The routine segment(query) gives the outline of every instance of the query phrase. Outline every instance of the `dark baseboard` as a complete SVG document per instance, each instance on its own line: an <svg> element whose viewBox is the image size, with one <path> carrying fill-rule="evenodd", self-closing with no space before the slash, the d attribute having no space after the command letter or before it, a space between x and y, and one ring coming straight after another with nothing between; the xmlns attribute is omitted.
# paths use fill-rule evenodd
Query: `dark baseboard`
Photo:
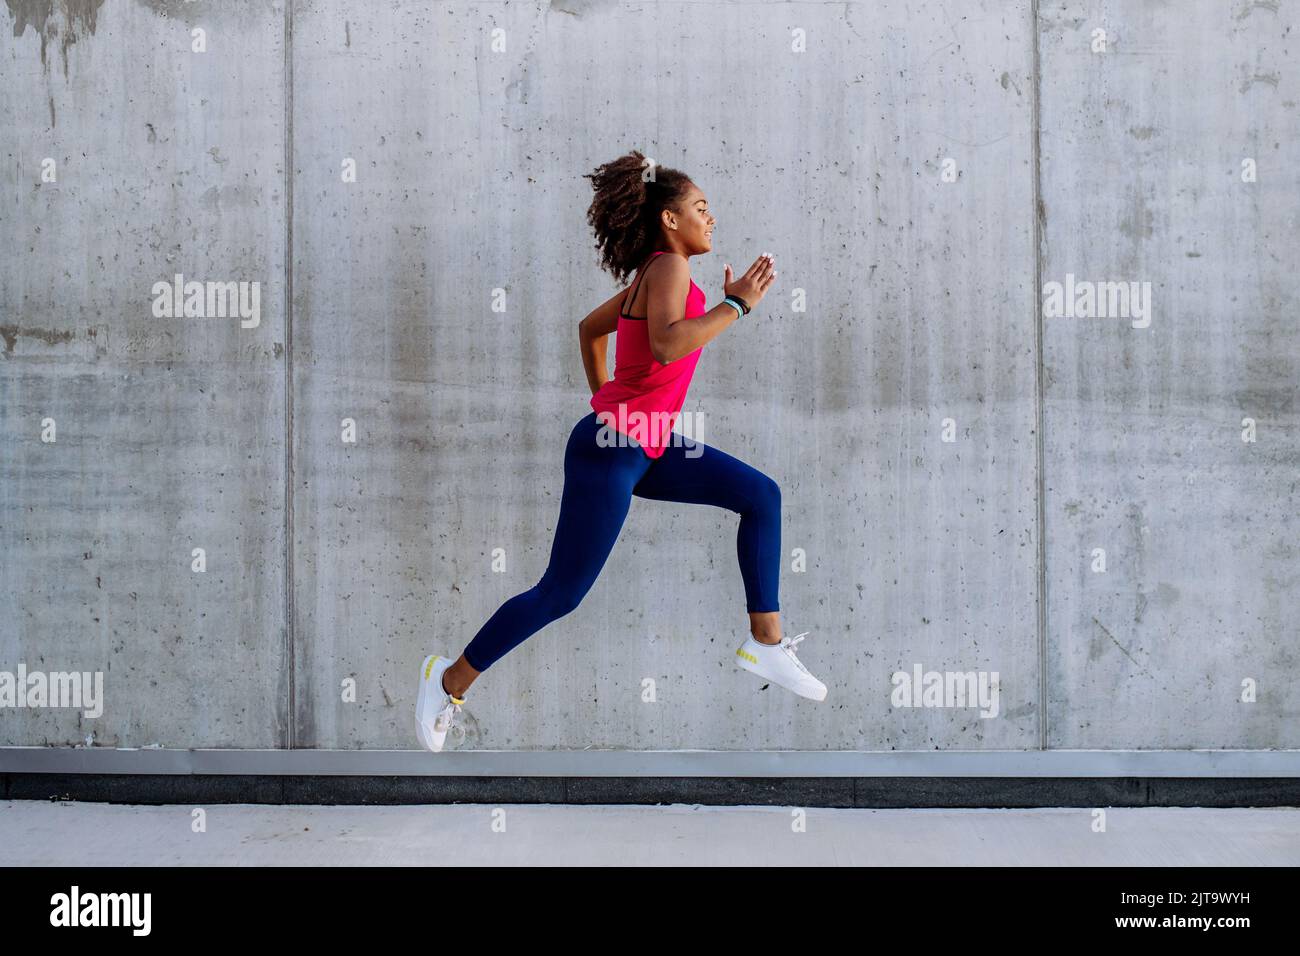
<svg viewBox="0 0 1300 956"><path fill-rule="evenodd" d="M694 804L724 806L750 805L847 808L1208 807L1300 807L1300 778L1050 777L562 777L448 776L9 773L0 775L0 792L4 799L97 802L128 804L281 804L344 805L503 804L620 805Z"/></svg>

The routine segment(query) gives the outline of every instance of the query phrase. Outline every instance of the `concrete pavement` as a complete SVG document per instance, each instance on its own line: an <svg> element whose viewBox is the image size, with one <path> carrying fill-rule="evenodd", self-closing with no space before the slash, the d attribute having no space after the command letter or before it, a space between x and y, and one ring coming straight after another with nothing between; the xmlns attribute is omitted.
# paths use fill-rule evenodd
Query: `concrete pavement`
<svg viewBox="0 0 1300 956"><path fill-rule="evenodd" d="M978 810L871 810L750 807L662 806L453 805L392 807L215 805L210 807L126 805L0 801L0 865L46 866L175 865L263 866L431 865L453 860L459 866L501 865L1122 866L1294 866L1300 864L1300 809L1106 809L1104 832L1094 832L1094 809ZM194 833L198 819L206 829Z"/></svg>

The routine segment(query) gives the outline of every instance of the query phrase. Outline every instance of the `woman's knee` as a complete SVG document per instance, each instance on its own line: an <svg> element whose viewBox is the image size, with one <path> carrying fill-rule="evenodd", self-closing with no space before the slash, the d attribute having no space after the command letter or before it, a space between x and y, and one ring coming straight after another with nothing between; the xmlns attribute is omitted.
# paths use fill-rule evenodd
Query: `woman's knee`
<svg viewBox="0 0 1300 956"><path fill-rule="evenodd" d="M752 495L754 506L757 510L772 512L779 514L781 509L781 490L779 484L773 479L765 474L758 472L753 480Z"/></svg>
<svg viewBox="0 0 1300 956"><path fill-rule="evenodd" d="M544 581L537 585L536 590L543 604L547 616L551 621L563 617L575 610L581 603L590 587L574 582L566 582L558 584Z"/></svg>

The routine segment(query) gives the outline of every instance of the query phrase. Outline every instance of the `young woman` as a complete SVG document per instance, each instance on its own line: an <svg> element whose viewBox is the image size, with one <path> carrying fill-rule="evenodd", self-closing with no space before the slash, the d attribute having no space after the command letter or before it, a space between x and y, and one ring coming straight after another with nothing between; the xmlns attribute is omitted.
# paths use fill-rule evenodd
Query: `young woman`
<svg viewBox="0 0 1300 956"><path fill-rule="evenodd" d="M779 485L763 473L723 452L694 441L685 446L670 438L703 346L759 304L777 275L771 255L761 255L739 279L725 266L724 301L706 312L704 292L690 279L689 257L709 252L715 220L700 189L684 173L656 166L651 181L644 180L645 157L634 151L589 173L595 195L588 213L604 266L621 286L635 268L636 281L593 311L578 324L581 353L592 394L591 411L571 431L564 454L564 483L559 516L548 567L536 586L506 601L483 626L456 661L434 653L420 667L417 715L419 740L427 749L439 752L472 683L497 660L547 624L573 611L593 584L612 549L633 497L718 506L740 514L737 547L751 634L735 653L738 666L811 700L825 700L826 689L797 658L794 647L806 635L782 639L777 592L781 558ZM617 331L614 378L607 378L606 339Z"/></svg>

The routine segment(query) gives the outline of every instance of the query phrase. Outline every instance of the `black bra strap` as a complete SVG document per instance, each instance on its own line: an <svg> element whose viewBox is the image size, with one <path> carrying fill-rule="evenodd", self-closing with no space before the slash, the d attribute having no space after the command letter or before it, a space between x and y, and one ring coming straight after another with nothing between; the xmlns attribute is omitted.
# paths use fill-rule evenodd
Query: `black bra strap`
<svg viewBox="0 0 1300 956"><path fill-rule="evenodd" d="M635 301L636 292L643 277L646 267L653 259L655 255L653 252L649 259L638 269L637 278L630 292L629 297L625 300L624 307L627 308L630 302ZM621 310L620 317L635 321L644 321L649 317L634 317Z"/></svg>

